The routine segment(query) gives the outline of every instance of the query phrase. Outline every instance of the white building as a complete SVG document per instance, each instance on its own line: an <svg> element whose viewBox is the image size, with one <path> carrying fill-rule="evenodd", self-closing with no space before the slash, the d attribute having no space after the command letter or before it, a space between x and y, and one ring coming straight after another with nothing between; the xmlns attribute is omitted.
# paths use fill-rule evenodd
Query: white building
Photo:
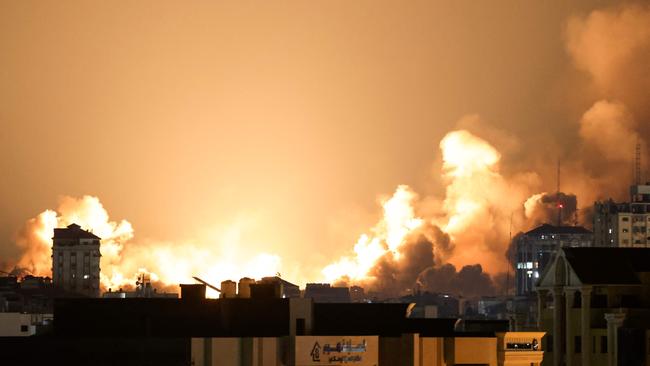
<svg viewBox="0 0 650 366"><path fill-rule="evenodd" d="M37 326L49 324L52 320L52 314L32 314L9 312L0 312L0 337L7 337L30 336L35 335Z"/></svg>
<svg viewBox="0 0 650 366"><path fill-rule="evenodd" d="M75 224L71 224L66 228L58 228L54 229L52 262L53 284L67 291L85 295L91 297L99 297L100 256L100 242L101 238L88 231L82 230L80 226Z"/></svg>

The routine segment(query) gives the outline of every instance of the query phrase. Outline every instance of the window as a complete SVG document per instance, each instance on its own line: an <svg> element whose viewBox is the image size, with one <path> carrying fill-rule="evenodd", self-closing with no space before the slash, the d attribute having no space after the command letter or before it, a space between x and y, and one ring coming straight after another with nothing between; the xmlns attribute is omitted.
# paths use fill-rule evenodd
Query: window
<svg viewBox="0 0 650 366"><path fill-rule="evenodd" d="M545 337L546 341L546 345L545 350L548 352L552 352L553 350L553 337L552 335L548 335Z"/></svg>
<svg viewBox="0 0 650 366"><path fill-rule="evenodd" d="M627 222L629 221L629 217L622 217L622 221Z"/></svg>
<svg viewBox="0 0 650 366"><path fill-rule="evenodd" d="M597 340L597 336L593 336L592 339L592 353L596 353L597 351L596 352Z"/></svg>
<svg viewBox="0 0 650 366"><path fill-rule="evenodd" d="M629 230L625 228L623 229L622 230L623 233L628 233L629 231Z"/></svg>
<svg viewBox="0 0 650 366"><path fill-rule="evenodd" d="M20 327L20 331L23 332L27 332L28 330L28 326L26 325L21 325Z"/></svg>
<svg viewBox="0 0 650 366"><path fill-rule="evenodd" d="M607 345L608 347L607 336L601 336L600 339L600 352L602 353L606 353L608 352Z"/></svg>
<svg viewBox="0 0 650 366"><path fill-rule="evenodd" d="M575 353L581 353L581 336L574 336L574 347Z"/></svg>
<svg viewBox="0 0 650 366"><path fill-rule="evenodd" d="M606 308L607 306L607 295L605 294L593 294L591 297L591 307L594 308Z"/></svg>
<svg viewBox="0 0 650 366"><path fill-rule="evenodd" d="M296 335L304 335L306 326L305 325L306 323L304 318L297 318L296 321Z"/></svg>

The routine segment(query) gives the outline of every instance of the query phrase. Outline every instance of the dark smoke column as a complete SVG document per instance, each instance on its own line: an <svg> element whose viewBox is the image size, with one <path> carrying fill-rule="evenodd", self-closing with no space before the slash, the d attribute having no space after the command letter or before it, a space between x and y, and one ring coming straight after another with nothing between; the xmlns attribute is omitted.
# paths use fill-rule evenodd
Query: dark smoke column
<svg viewBox="0 0 650 366"><path fill-rule="evenodd" d="M99 297L100 251L100 242L101 238L88 231L82 230L80 226L75 224L71 224L66 228L54 228L52 264L53 284L67 291L84 295L91 297Z"/></svg>

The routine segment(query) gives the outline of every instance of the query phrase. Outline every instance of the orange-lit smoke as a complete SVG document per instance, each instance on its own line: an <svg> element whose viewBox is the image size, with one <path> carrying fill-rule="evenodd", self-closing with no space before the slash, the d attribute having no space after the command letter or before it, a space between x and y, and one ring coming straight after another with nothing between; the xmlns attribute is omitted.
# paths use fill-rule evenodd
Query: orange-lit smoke
<svg viewBox="0 0 650 366"><path fill-rule="evenodd" d="M130 223L124 219L119 222L111 221L107 212L97 197L85 196L81 198L63 197L56 210L47 210L27 221L17 237L17 243L25 251L17 264L17 268L38 276L51 276L51 253L53 229L76 223L86 230L90 230L101 238L101 270L100 279L102 290L123 288L130 289L134 287L139 273L144 272L151 274L151 280L159 286L176 291L178 283L193 283L192 276L198 276L217 285L223 280L246 276L256 278L276 274L280 268L280 258L275 255L264 253L257 254L248 260L242 260L235 248L239 238L237 228L226 232L223 236L209 243L199 244L194 242L178 243L152 242L133 243L134 232Z"/></svg>
<svg viewBox="0 0 650 366"><path fill-rule="evenodd" d="M371 231L371 234L362 234L355 245L353 257L343 257L336 263L326 266L323 270L326 279L331 282L343 278L355 282L366 281L372 268L382 256L390 255L399 260L400 256L400 249L408 235L422 225L423 220L416 217L412 203L416 196L414 192L406 185L400 185L396 190L392 197L382 202L383 212L383 217Z"/></svg>
<svg viewBox="0 0 650 366"><path fill-rule="evenodd" d="M509 244L509 227L511 217L515 216L518 221L523 220L523 203L531 194L539 180L534 173L525 173L506 178L499 172L500 153L486 141L465 130L457 130L447 134L440 143L443 164L441 173L446 186L446 194L444 199L417 200L417 195L406 185L399 186L391 198L382 201L383 217L370 233L361 235L354 249L354 254L340 259L324 268L323 273L327 280L358 283L376 290L385 290L386 283L393 283L392 278L377 278L381 274L394 277L396 272L386 269L390 267L413 269L413 264L408 262L420 262L411 281L400 281L403 285L412 286L420 274L432 267L436 269L448 263L459 268L479 263L478 274L483 270L493 275L507 271L509 264L504 254ZM420 253L416 256L403 255L416 249ZM433 277L440 278L446 271L440 271ZM458 275L454 269L446 272L453 276ZM425 243L431 247L427 253ZM427 255L431 260L422 261ZM419 211L427 214L418 216Z"/></svg>
<svg viewBox="0 0 650 366"><path fill-rule="evenodd" d="M349 254L324 267L323 276L330 281L342 280L379 290L389 287L397 294L416 283L450 289L469 282L486 286L485 273L495 276L508 270L506 255L512 222L513 235L534 225L555 220L558 201L567 208L561 222L588 224L587 210L594 200L612 196L621 200L631 179L634 145L638 142L645 146L650 137L650 72L650 6L624 5L570 18L566 28L566 48L576 67L590 76L590 85L577 87L574 92L592 96L582 116L557 130L574 132L578 139L556 153L562 155L562 193L544 193L555 191L555 165L559 156L539 156L538 151L548 151L536 145L530 149L508 133L499 134L472 115L459 121L459 129L448 133L440 142L442 165L440 173L444 185L445 197L425 197L421 199L409 186L399 185L391 197L380 200L384 216L371 230L361 235ZM236 232L207 244L189 243L132 242L133 230L128 222L111 222L98 199L86 196L81 199L65 198L57 211L48 210L28 222L17 240L25 254L18 264L37 274L49 275L52 228L76 222L102 237L102 286L114 288L135 282L135 276L141 268L152 273L152 278L169 285L191 280L193 274L214 282L243 275L254 277L278 272L280 258L270 254L260 254L244 261L235 250ZM504 167L504 158L515 156L523 168Z"/></svg>
<svg viewBox="0 0 650 366"><path fill-rule="evenodd" d="M566 48L576 67L590 76L591 82L584 94L594 96L593 103L574 124L561 128L575 130L579 139L570 146L559 150L556 156L533 157L537 151L514 151L520 144L506 135L480 127L482 137L495 137L508 152L522 155L530 171L501 173L501 153L486 140L465 130L451 131L440 142L442 157L442 175L445 186L445 197L441 199L435 197L418 202L414 193L407 186L400 186L391 200L399 201L408 220L417 220L422 223L400 234L401 241L396 247L394 238L389 246L385 232L376 229L360 238L351 257L345 257L326 267L323 273L330 280L340 279L381 288L386 279L375 279L377 273L395 273L385 270L386 262L397 268L404 268L404 261L416 259L398 255L422 240L417 234L425 227L437 227L444 235L434 239L427 239L436 259L421 264L435 263L415 279L419 283L427 275L431 281L448 284L441 288L450 288L450 284L464 282L453 280L461 273L443 263L450 263L457 267L477 263L481 266L464 272L477 274L484 270L492 275L507 271L506 253L511 222L516 233L542 223L583 224L590 225L589 208L594 200L610 197L625 199L625 192L631 180L633 152L638 142L646 152L646 143L650 135L650 102L648 98L650 87L650 6L630 4L591 12L586 16L571 17L566 26ZM541 174L556 173L555 164L562 155L562 176L566 179L561 192L550 193L541 192L543 186L554 186L555 174L543 183ZM384 216L378 226L399 225L401 221L394 219L384 203ZM484 125L476 116L467 116L458 123L459 127ZM435 249L441 242L447 250L443 259ZM578 196L584 206L579 211ZM563 210L558 218L560 204ZM420 211L427 215L416 215Z"/></svg>

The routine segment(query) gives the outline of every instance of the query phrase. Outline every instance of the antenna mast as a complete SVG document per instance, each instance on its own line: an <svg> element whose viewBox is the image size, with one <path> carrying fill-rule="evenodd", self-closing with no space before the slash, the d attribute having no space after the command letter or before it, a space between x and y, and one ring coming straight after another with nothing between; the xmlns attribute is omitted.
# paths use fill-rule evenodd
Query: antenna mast
<svg viewBox="0 0 650 366"><path fill-rule="evenodd" d="M513 263L512 258L513 253L515 253L517 248L512 248L513 244L512 239L512 225L513 213L511 212L509 227L509 245L512 250L510 252L508 256L508 265L507 269L506 286L506 297L510 296L509 295L510 270L510 266L511 267Z"/></svg>
<svg viewBox="0 0 650 366"><path fill-rule="evenodd" d="M637 138L636 145L636 149L634 153L634 184L638 186L639 185L641 184L641 144Z"/></svg>
<svg viewBox="0 0 650 366"><path fill-rule="evenodd" d="M557 165L557 184L556 197L558 212L557 222L557 226L560 227L562 224L562 211L563 205L560 200L560 176L560 158L558 158Z"/></svg>

